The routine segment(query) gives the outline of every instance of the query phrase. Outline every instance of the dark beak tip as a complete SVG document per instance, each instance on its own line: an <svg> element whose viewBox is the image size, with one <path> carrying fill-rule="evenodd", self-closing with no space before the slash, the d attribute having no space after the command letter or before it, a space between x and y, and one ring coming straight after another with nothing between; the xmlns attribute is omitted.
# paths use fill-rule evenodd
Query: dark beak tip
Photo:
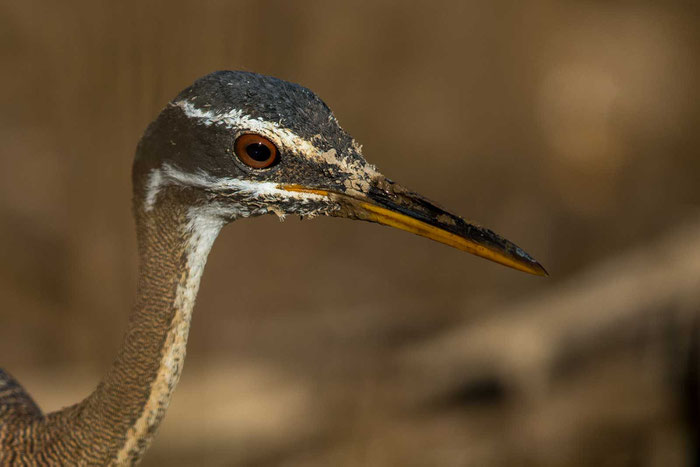
<svg viewBox="0 0 700 467"><path fill-rule="evenodd" d="M549 274L542 264L541 264L528 253L519 247L504 239L505 244L509 244L509 250L511 250L512 258L522 265L527 265L522 271L538 276L549 277Z"/></svg>
<svg viewBox="0 0 700 467"><path fill-rule="evenodd" d="M469 222L441 208L417 194L392 184L391 189L371 186L366 198L359 198L343 193L337 193L347 205L347 210L340 211L346 217L374 222L410 232L476 255L508 267L537 276L550 276L544 267L521 248L487 228ZM305 187L303 191L312 191Z"/></svg>
<svg viewBox="0 0 700 467"><path fill-rule="evenodd" d="M534 274L538 276L547 277L551 276L550 275L546 269L538 262L534 260L533 268L534 266Z"/></svg>

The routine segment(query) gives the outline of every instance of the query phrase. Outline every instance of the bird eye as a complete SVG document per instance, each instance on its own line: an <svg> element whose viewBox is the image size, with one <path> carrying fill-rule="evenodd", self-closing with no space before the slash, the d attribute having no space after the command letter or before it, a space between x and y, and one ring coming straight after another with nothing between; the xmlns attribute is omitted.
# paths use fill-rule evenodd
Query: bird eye
<svg viewBox="0 0 700 467"><path fill-rule="evenodd" d="M259 135L253 134L243 134L237 138L234 145L235 153L240 160L247 165L253 168L259 169L269 167L277 160L278 154L276 146L269 140Z"/></svg>

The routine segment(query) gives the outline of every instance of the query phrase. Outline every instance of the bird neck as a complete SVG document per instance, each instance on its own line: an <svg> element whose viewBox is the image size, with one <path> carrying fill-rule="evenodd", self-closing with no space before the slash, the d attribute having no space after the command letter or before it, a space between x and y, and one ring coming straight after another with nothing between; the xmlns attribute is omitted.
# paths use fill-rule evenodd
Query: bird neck
<svg viewBox="0 0 700 467"><path fill-rule="evenodd" d="M153 206L146 207L137 201L135 208L140 261L136 301L122 346L110 370L94 392L82 403L66 411L63 415L71 418L72 430L83 428L101 442L89 443L97 449L105 448L104 459L122 465L138 461L152 440L168 406L182 371L192 311L208 253L223 224L218 218L201 214L164 192Z"/></svg>

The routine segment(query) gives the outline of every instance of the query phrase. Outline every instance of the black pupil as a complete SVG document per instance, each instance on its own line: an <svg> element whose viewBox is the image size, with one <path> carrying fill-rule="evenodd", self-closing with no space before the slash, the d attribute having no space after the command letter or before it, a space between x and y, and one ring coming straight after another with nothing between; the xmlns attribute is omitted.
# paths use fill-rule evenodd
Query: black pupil
<svg viewBox="0 0 700 467"><path fill-rule="evenodd" d="M246 146L246 151L249 157L254 160L259 162L263 162L268 160L271 156L271 152L269 148L265 145L261 143L253 143Z"/></svg>

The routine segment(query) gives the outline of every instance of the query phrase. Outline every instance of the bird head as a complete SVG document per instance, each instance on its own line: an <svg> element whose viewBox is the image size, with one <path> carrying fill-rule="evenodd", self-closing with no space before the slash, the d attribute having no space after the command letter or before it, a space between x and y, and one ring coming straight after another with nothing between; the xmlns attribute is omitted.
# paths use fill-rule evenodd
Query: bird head
<svg viewBox="0 0 700 467"><path fill-rule="evenodd" d="M488 229L466 221L385 177L363 157L360 145L342 129L329 107L311 91L299 85L249 72L221 71L205 76L179 94L147 129L138 147L134 170L136 198L145 212L154 209L163 190L187 191L191 207L225 223L240 218L272 213L281 217L292 214L308 217L324 215L369 221L405 230L516 269L538 275L546 275L544 268L522 249Z"/></svg>

